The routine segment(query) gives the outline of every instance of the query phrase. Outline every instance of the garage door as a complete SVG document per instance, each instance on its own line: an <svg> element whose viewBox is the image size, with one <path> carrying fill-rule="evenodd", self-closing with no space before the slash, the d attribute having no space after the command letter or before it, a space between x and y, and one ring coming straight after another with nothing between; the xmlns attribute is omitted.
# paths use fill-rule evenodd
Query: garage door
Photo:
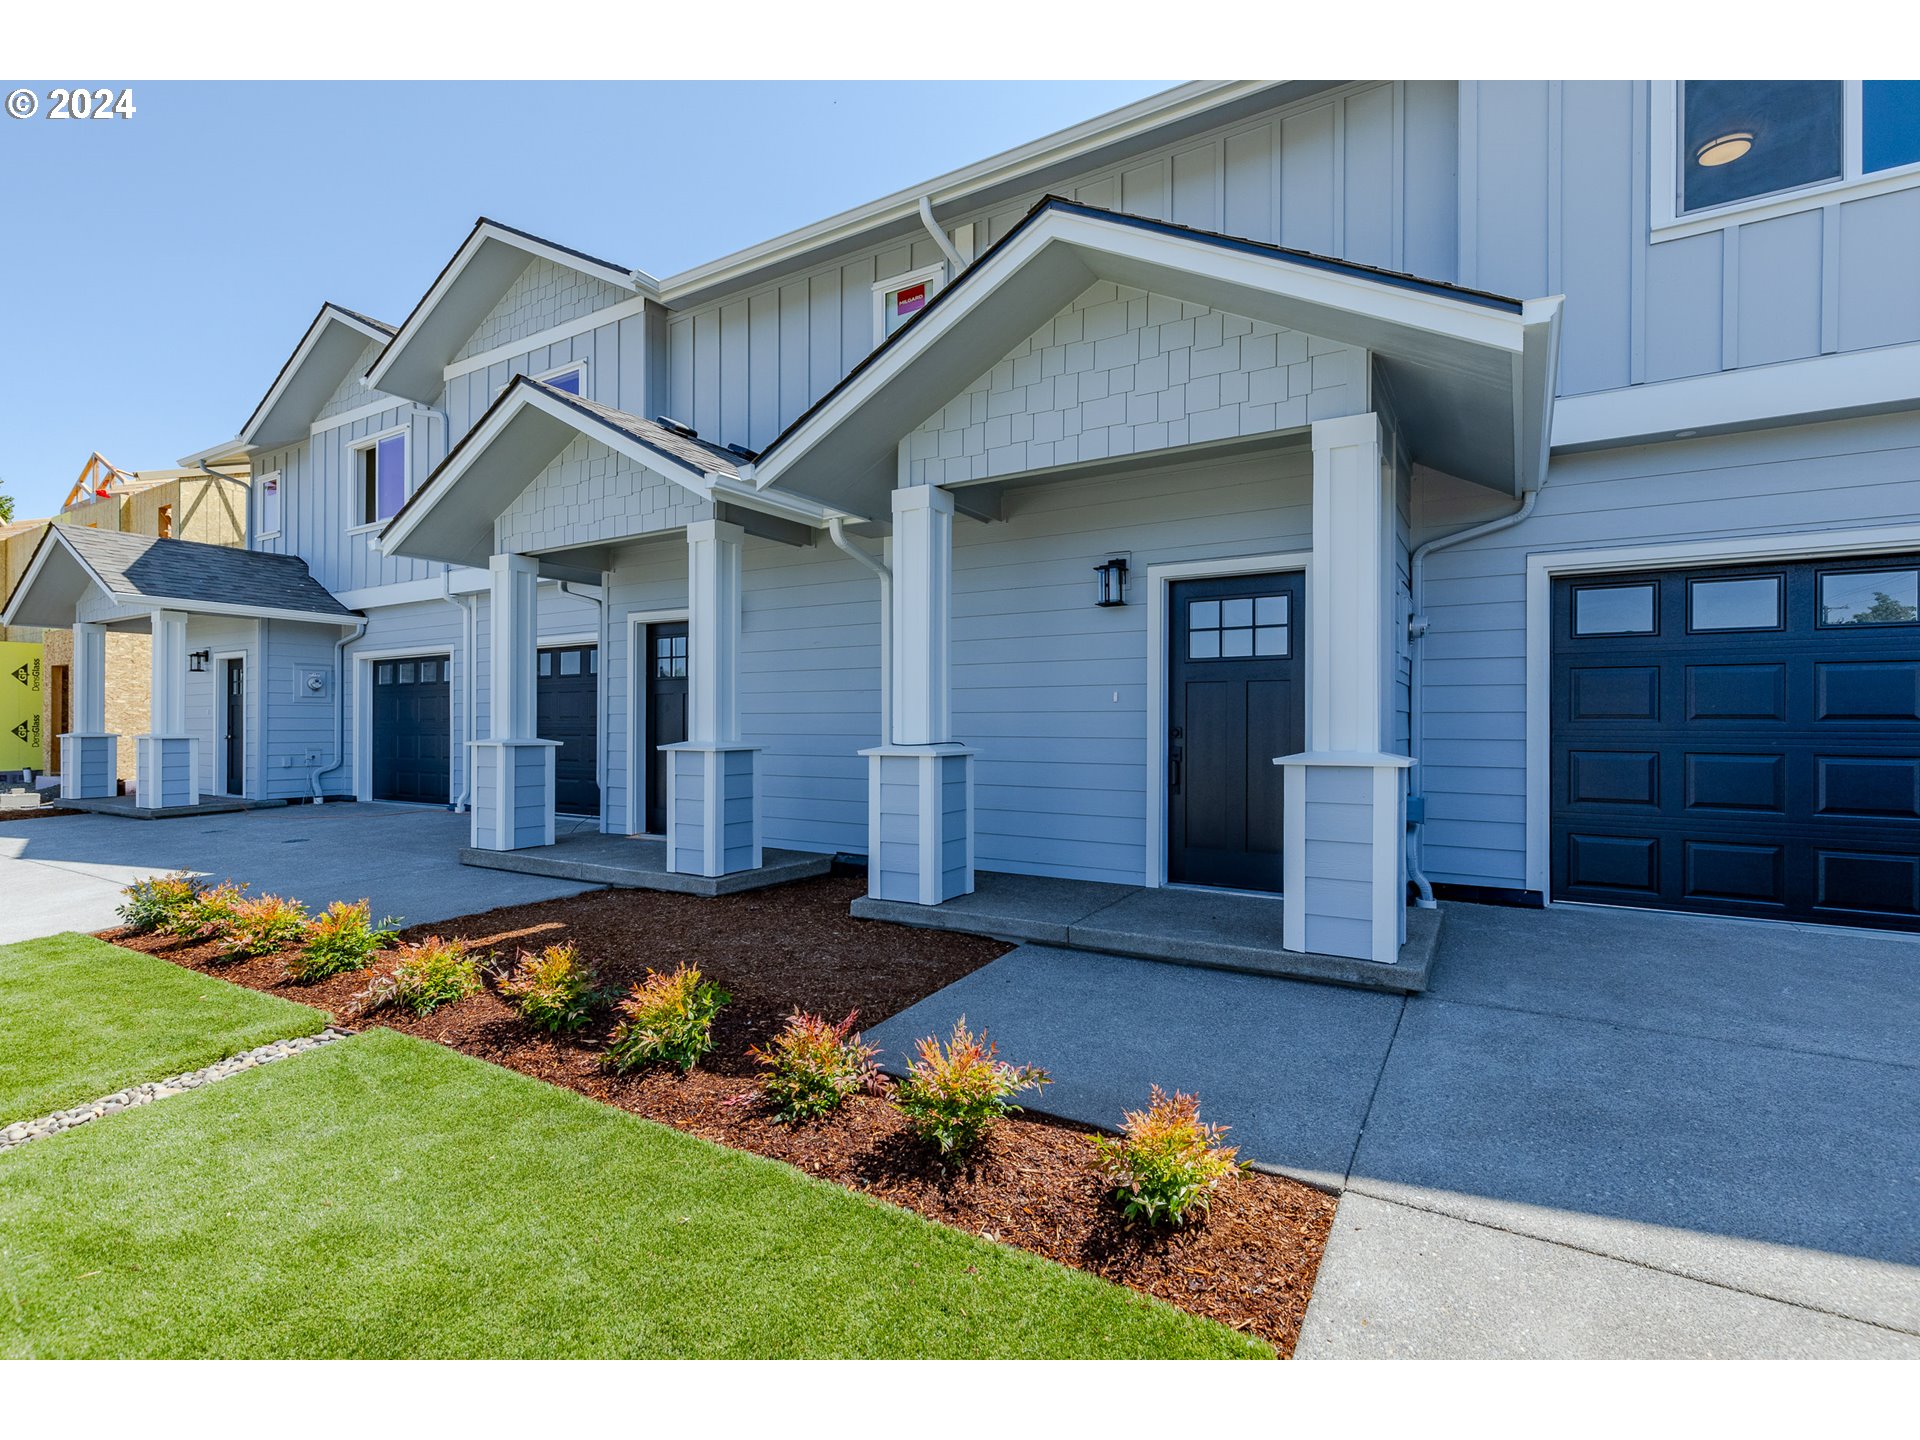
<svg viewBox="0 0 1920 1440"><path fill-rule="evenodd" d="M537 727L540 738L561 742L555 761L556 813L574 816L598 816L599 792L596 776L595 752L598 732L598 691L597 646L575 646L542 649L539 653L537 692Z"/></svg>
<svg viewBox="0 0 1920 1440"><path fill-rule="evenodd" d="M1843 924L1920 930L1920 556L1585 576L1555 582L1552 701L1552 886L1557 898Z"/></svg>
<svg viewBox="0 0 1920 1440"><path fill-rule="evenodd" d="M449 662L441 655L378 660L373 665L372 770L373 796L377 799L446 805L451 799L450 693Z"/></svg>

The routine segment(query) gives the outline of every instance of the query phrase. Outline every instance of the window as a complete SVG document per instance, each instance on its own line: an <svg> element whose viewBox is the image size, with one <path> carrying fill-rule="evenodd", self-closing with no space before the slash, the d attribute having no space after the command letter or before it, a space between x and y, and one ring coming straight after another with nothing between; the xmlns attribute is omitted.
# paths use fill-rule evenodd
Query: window
<svg viewBox="0 0 1920 1440"><path fill-rule="evenodd" d="M404 430L371 438L356 449L355 458L359 476L359 525L375 525L390 519L400 508L406 499L407 442Z"/></svg>
<svg viewBox="0 0 1920 1440"><path fill-rule="evenodd" d="M1821 624L1828 626L1853 626L1912 623L1920 619L1920 569L1824 573L1820 578Z"/></svg>
<svg viewBox="0 0 1920 1440"><path fill-rule="evenodd" d="M1284 658L1290 653L1290 596L1284 594L1188 602L1189 659Z"/></svg>
<svg viewBox="0 0 1920 1440"><path fill-rule="evenodd" d="M662 679L685 678L687 674L687 636L664 637L655 638L654 678Z"/></svg>
<svg viewBox="0 0 1920 1440"><path fill-rule="evenodd" d="M1692 580L1688 587L1689 629L1694 632L1779 629L1781 625L1781 579L1777 576L1720 580Z"/></svg>
<svg viewBox="0 0 1920 1440"><path fill-rule="evenodd" d="M1920 183L1920 81L1691 80L1656 88L1655 238L1672 238L1715 226L1719 217L1737 211L1744 219L1807 208L1841 189L1864 194Z"/></svg>
<svg viewBox="0 0 1920 1440"><path fill-rule="evenodd" d="M944 265L934 265L879 281L874 287L875 323L875 344L879 343L897 331L928 305L943 286L946 274Z"/></svg>
<svg viewBox="0 0 1920 1440"><path fill-rule="evenodd" d="M257 524L256 533L258 539L279 535L281 528L281 472L273 471L260 476L256 482Z"/></svg>
<svg viewBox="0 0 1920 1440"><path fill-rule="evenodd" d="M173 532L173 508L171 504L163 504L158 507L157 518L157 534L159 538L172 538Z"/></svg>
<svg viewBox="0 0 1920 1440"><path fill-rule="evenodd" d="M550 386L576 396L582 396L585 366L583 362L577 362L566 367L535 377Z"/></svg>
<svg viewBox="0 0 1920 1440"><path fill-rule="evenodd" d="M1573 591L1573 633L1577 636L1655 634L1655 586L1651 583L1615 586L1582 586Z"/></svg>

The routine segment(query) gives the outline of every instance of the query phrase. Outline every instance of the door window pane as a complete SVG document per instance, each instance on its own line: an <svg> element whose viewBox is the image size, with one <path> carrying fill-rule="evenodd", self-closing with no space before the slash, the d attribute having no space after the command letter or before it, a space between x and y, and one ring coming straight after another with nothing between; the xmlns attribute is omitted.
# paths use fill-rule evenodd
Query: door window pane
<svg viewBox="0 0 1920 1440"><path fill-rule="evenodd" d="M550 677L552 673L552 652L541 651L538 658L538 675L543 678Z"/></svg>
<svg viewBox="0 0 1920 1440"><path fill-rule="evenodd" d="M1576 589L1574 593L1574 635L1581 636L1651 634L1655 632L1655 586L1651 583L1621 586L1589 586Z"/></svg>
<svg viewBox="0 0 1920 1440"><path fill-rule="evenodd" d="M560 675L565 676L578 676L581 672L581 652L577 650L568 650L560 653Z"/></svg>
<svg viewBox="0 0 1920 1440"><path fill-rule="evenodd" d="M398 679L400 684L414 684L414 664L409 662L403 662L398 666L399 674Z"/></svg>
<svg viewBox="0 0 1920 1440"><path fill-rule="evenodd" d="M1692 581L1689 586L1690 628L1695 631L1774 629L1780 626L1780 578L1775 576L1748 579Z"/></svg>
<svg viewBox="0 0 1920 1440"><path fill-rule="evenodd" d="M1218 630L1195 630L1190 634L1189 658L1196 660L1218 658L1220 653L1220 636Z"/></svg>
<svg viewBox="0 0 1920 1440"><path fill-rule="evenodd" d="M1690 211L1788 190L1842 176L1843 89L1840 81L1760 81L1690 80L1683 83L1682 154L1683 210Z"/></svg>
<svg viewBox="0 0 1920 1440"><path fill-rule="evenodd" d="M1191 602L1189 609L1189 622L1192 629L1218 628L1220 621L1220 606L1217 600Z"/></svg>
<svg viewBox="0 0 1920 1440"><path fill-rule="evenodd" d="M1252 632L1250 628L1234 628L1221 631L1221 648L1222 658L1239 658L1250 656L1252 652Z"/></svg>
<svg viewBox="0 0 1920 1440"><path fill-rule="evenodd" d="M1920 618L1920 569L1831 573L1820 576L1821 623L1831 626L1911 623Z"/></svg>
<svg viewBox="0 0 1920 1440"><path fill-rule="evenodd" d="M1862 82L1862 129L1863 171L1868 174L1920 162L1920 80L1881 80Z"/></svg>
<svg viewBox="0 0 1920 1440"><path fill-rule="evenodd" d="M1284 594L1189 602L1188 657L1192 660L1260 657L1286 657L1290 652L1290 596Z"/></svg>

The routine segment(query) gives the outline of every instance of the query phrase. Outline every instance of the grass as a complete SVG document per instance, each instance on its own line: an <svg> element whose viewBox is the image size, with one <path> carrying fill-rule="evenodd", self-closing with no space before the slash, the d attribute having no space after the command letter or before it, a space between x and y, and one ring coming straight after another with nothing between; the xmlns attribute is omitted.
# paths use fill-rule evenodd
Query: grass
<svg viewBox="0 0 1920 1440"><path fill-rule="evenodd" d="M318 1032L327 1022L323 1012L201 975L165 961L72 933L0 947L0 1125L36 1117L134 1085L196 1068L270 1041Z"/></svg>
<svg viewBox="0 0 1920 1440"><path fill-rule="evenodd" d="M381 1030L0 1156L0 1356L1055 1357L1236 1357L1268 1353L1237 1333L1073 1270L948 1229L780 1166L637 1118L563 1090L390 1031Z"/></svg>

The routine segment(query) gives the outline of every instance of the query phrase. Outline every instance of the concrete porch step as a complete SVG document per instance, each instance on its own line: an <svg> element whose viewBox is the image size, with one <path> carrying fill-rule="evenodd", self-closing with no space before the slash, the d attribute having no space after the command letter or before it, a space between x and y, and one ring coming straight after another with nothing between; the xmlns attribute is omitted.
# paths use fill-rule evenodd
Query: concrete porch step
<svg viewBox="0 0 1920 1440"><path fill-rule="evenodd" d="M55 798L50 802L57 807L144 820L154 820L195 817L241 812L250 810L283 808L291 802L284 800L256 801L233 797L205 798L192 804L152 807L141 807L132 793L118 796L86 799Z"/></svg>
<svg viewBox="0 0 1920 1440"><path fill-rule="evenodd" d="M1284 978L1309 980L1393 993L1419 993L1426 988L1441 929L1443 910L1408 909L1406 939L1393 966L1323 954L1286 951L1281 944L1282 901L1274 897L1171 887L1154 888L980 872L974 893L933 907L862 897L850 907L857 917L1136 958Z"/></svg>
<svg viewBox="0 0 1920 1440"><path fill-rule="evenodd" d="M833 862L829 856L773 848L763 851L763 864L757 869L716 877L674 873L667 870L665 841L588 832L559 836L553 845L510 851L463 847L458 856L463 865L550 877L617 888L633 888L710 897L764 888L829 873Z"/></svg>

